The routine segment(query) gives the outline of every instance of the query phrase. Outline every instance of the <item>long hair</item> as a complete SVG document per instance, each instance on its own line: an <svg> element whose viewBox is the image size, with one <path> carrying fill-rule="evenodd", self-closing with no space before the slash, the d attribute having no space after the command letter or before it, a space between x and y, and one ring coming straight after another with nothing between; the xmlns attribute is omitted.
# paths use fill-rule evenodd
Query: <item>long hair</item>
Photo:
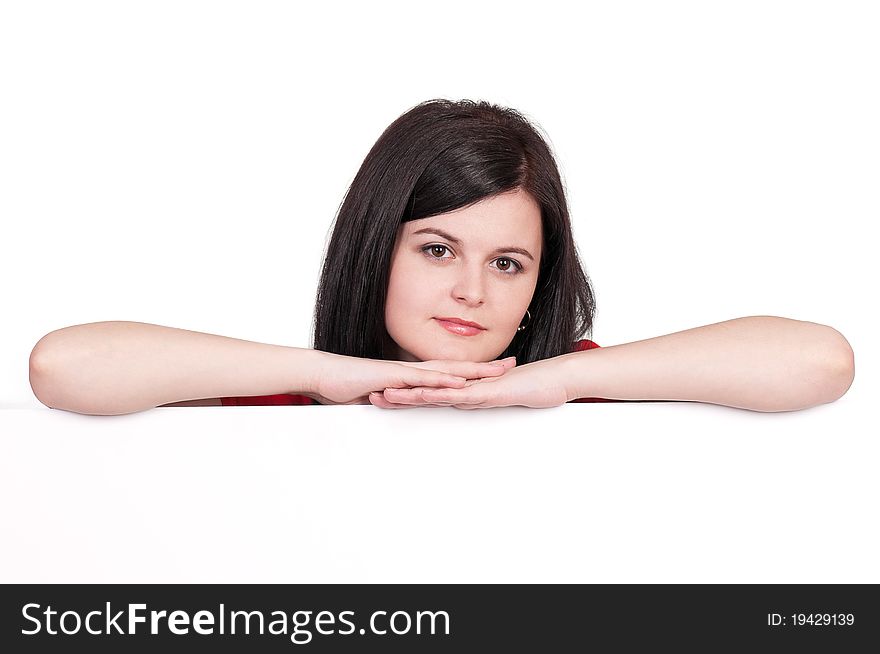
<svg viewBox="0 0 880 654"><path fill-rule="evenodd" d="M588 277L581 265L573 238L565 192L552 151L534 126L520 112L483 101L433 99L418 104L391 123L369 151L344 198L337 215L321 271L316 300L313 330L313 349L371 359L389 359L384 344L390 341L383 321L392 254L398 228L402 223L456 210L500 193L521 189L532 196L541 209L543 247L536 289L528 308L532 318L524 331L518 331L500 357L516 356L519 365L568 353L579 338L591 336L595 307L594 294Z"/></svg>

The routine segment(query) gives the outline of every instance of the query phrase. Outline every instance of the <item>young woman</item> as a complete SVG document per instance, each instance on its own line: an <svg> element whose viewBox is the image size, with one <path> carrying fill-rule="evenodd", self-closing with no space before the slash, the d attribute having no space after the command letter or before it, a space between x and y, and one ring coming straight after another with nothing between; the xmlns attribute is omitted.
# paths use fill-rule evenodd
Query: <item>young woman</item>
<svg viewBox="0 0 880 654"><path fill-rule="evenodd" d="M434 100L417 105L390 124L370 150L343 201L326 254L317 294L312 349L278 346L135 322L101 322L63 328L43 336L31 353L30 380L36 396L47 406L91 414L127 413L151 407L244 404L372 404L380 408L451 407L467 409L514 405L543 408L574 401L698 401L762 411L796 410L835 400L846 392L854 377L853 353L845 337L829 326L765 315L740 318L632 343L602 348L589 339L595 312L594 294L573 242L566 198L554 157L536 127L517 111L483 102Z"/></svg>

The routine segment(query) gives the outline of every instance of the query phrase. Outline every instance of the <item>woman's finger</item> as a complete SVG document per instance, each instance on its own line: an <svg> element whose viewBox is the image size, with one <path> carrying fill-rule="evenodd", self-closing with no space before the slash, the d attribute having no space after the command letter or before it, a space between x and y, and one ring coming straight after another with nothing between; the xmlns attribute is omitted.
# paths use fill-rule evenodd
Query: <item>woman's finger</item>
<svg viewBox="0 0 880 654"><path fill-rule="evenodd" d="M398 404L390 402L380 393L372 392L369 397L369 403L380 408L393 409L409 409L421 407L442 408L447 405L429 404L422 404L418 405L412 404Z"/></svg>
<svg viewBox="0 0 880 654"><path fill-rule="evenodd" d="M386 388L383 394L384 399L395 404L420 405L430 404L447 405L478 403L482 401L482 394L475 390L480 385L475 385L465 388L427 388L421 387L400 389L396 388Z"/></svg>
<svg viewBox="0 0 880 654"><path fill-rule="evenodd" d="M399 386L404 388L423 387L460 388L464 387L468 381L467 377L431 370L415 368L409 368L398 378Z"/></svg>
<svg viewBox="0 0 880 654"><path fill-rule="evenodd" d="M484 408L481 404L433 404L429 403L409 404L400 404L390 402L384 398L383 394L374 392L369 395L369 402L375 406L388 409L410 409L426 407L429 408L451 408L469 410Z"/></svg>
<svg viewBox="0 0 880 654"><path fill-rule="evenodd" d="M483 379L492 380L500 378L505 372L517 364L514 356L497 362L476 362L441 360L421 362L400 362L410 369L394 384L388 384L389 388L398 388L411 389L417 387L424 387L460 389L467 387ZM417 404L424 406L432 403L420 399ZM454 402L442 401L442 405L450 405Z"/></svg>
<svg viewBox="0 0 880 654"><path fill-rule="evenodd" d="M500 361L482 362L444 360L435 360L423 362L409 362L410 366L426 370L434 370L471 379L500 376L517 364L514 356Z"/></svg>
<svg viewBox="0 0 880 654"><path fill-rule="evenodd" d="M401 379L400 388L426 387L443 388L463 388L469 380L465 377L440 372L425 370L413 370L413 372Z"/></svg>

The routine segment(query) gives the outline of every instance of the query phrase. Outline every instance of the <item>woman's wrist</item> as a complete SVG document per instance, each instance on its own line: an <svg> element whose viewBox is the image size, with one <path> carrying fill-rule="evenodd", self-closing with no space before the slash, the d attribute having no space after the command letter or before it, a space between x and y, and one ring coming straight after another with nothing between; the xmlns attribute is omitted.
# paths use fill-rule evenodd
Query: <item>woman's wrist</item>
<svg viewBox="0 0 880 654"><path fill-rule="evenodd" d="M567 353L554 358L558 361L559 377L566 392L567 402L581 398L595 396L589 389L589 372L588 351Z"/></svg>
<svg viewBox="0 0 880 654"><path fill-rule="evenodd" d="M311 348L288 347L288 359L285 365L288 375L289 394L312 396L320 394L320 377L322 369L326 366L327 358L336 355Z"/></svg>

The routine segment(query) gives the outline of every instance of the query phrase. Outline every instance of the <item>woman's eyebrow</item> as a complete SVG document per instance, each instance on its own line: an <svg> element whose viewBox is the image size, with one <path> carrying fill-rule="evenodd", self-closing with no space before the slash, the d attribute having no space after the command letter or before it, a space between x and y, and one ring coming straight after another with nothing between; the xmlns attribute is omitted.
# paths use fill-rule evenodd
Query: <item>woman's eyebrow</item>
<svg viewBox="0 0 880 654"><path fill-rule="evenodd" d="M415 236L421 234L433 234L452 242L457 245L461 245L461 241L448 233L437 228L423 228L412 233L411 236ZM526 249L510 246L508 247L499 247L492 253L503 253L512 252L520 254L527 257L534 262L533 256Z"/></svg>

